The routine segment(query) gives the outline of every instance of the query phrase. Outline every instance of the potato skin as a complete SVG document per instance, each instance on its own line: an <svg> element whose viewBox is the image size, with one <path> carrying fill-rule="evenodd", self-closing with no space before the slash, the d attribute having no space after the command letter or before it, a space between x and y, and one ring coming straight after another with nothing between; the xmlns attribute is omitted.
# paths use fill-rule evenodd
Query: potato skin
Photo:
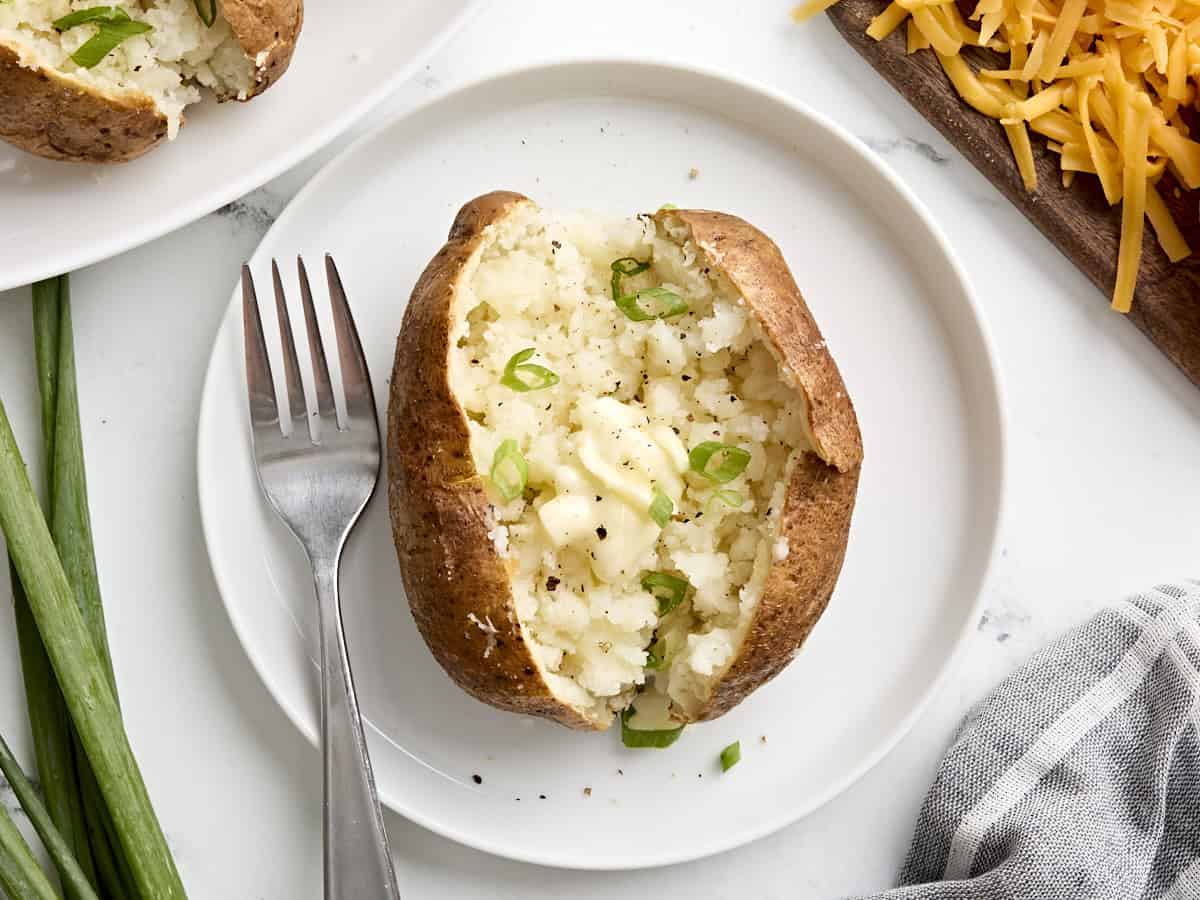
<svg viewBox="0 0 1200 900"><path fill-rule="evenodd" d="M448 362L455 290L466 263L480 246L485 228L531 200L519 194L495 191L467 203L458 214L448 240L423 273L412 294L397 343L388 421L389 499L393 533L410 607L423 637L443 669L470 695L502 709L547 717L573 728L602 729L610 723L584 716L554 698L528 648L514 610L509 571L488 536L494 525L491 508L471 455L467 417L450 388ZM692 720L720 717L789 664L826 607L843 563L859 477L863 448L854 410L839 372L777 246L754 227L732 215L698 210L660 211L683 222L712 262L731 279L760 323L766 343L778 359L783 379L807 399L810 438L817 452L804 455L794 464L781 517L780 536L788 541L789 554L771 566L760 603L741 648ZM496 647L485 657L486 635L466 617L471 613L498 628Z"/></svg>
<svg viewBox="0 0 1200 900"><path fill-rule="evenodd" d="M95 163L128 161L144 154L167 136L167 122L146 96L109 97L50 70L20 66L18 51L0 42L0 135L3 139L28 152L51 159Z"/></svg>
<svg viewBox="0 0 1200 900"><path fill-rule="evenodd" d="M247 56L256 62L255 87L247 97L239 99L248 100L264 92L285 73L290 63L303 23L303 0L224 0L220 9ZM265 55L261 64L256 61L261 53Z"/></svg>
<svg viewBox="0 0 1200 900"><path fill-rule="evenodd" d="M807 399L810 438L817 453L804 455L793 468L780 521L780 537L787 540L789 553L770 568L759 604L742 645L694 720L718 718L776 675L793 659L828 604L844 559L863 455L862 441L853 405L832 355L777 245L758 229L736 216L701 210L672 210L658 212L655 217L673 216L688 226L694 241L734 284L762 327L764 340L779 361L782 379Z"/></svg>
<svg viewBox="0 0 1200 900"><path fill-rule="evenodd" d="M20 65L21 50L0 41L0 138L27 152L54 160L90 163L115 163L131 161L154 148L167 137L167 118L158 112L149 96L135 92L119 95L109 95L47 67ZM282 76L289 65L303 21L303 0L225 0L220 8L248 58L256 61L254 89L244 98L225 96L218 98L248 100L263 92Z"/></svg>
<svg viewBox="0 0 1200 900"><path fill-rule="evenodd" d="M517 193L493 192L470 201L458 213L446 243L423 272L412 293L397 342L388 413L389 506L394 539L411 611L423 638L442 667L461 688L481 701L505 710L548 718L577 729L606 729L608 720L591 720L553 697L527 644L514 610L509 571L488 534L495 526L493 512L472 459L467 418L450 387L448 364L453 308L458 281L469 258L480 246L484 229L529 199ZM487 653L488 636L468 615L497 628L494 647Z"/></svg>

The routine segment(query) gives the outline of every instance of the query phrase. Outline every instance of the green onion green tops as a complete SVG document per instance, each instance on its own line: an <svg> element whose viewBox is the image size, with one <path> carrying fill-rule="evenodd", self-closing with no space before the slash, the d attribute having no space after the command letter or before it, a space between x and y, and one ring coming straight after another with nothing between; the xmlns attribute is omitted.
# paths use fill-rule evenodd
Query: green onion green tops
<svg viewBox="0 0 1200 900"><path fill-rule="evenodd" d="M96 6L75 11L56 20L52 24L55 29L60 32L68 30L78 25L90 22L113 21L128 20L128 16L122 8L109 6Z"/></svg>
<svg viewBox="0 0 1200 900"><path fill-rule="evenodd" d="M740 747L740 741L735 741L722 750L720 756L722 771L727 771L737 764L741 760Z"/></svg>
<svg viewBox="0 0 1200 900"><path fill-rule="evenodd" d="M660 616L664 616L678 606L685 598L688 589L690 585L686 580L663 572L648 572L642 575L641 587L656 597L658 601L658 611Z"/></svg>
<svg viewBox="0 0 1200 900"><path fill-rule="evenodd" d="M671 318L687 312L689 308L687 304L678 294L661 287L640 290L634 294L618 297L615 301L619 309L632 321L645 321Z"/></svg>
<svg viewBox="0 0 1200 900"><path fill-rule="evenodd" d="M640 730L629 727L628 723L634 712L633 708L628 708L621 712L622 742L625 747L634 749L647 748L661 749L669 747L678 739L683 730L683 724L674 729L652 730Z"/></svg>
<svg viewBox="0 0 1200 900"><path fill-rule="evenodd" d="M660 490L655 488L652 501L649 506L648 513L660 528L665 528L670 520L674 510L674 505L670 498Z"/></svg>
<svg viewBox="0 0 1200 900"><path fill-rule="evenodd" d="M505 500L510 501L518 497L524 492L528 478L528 465L515 440L506 438L500 445L495 453L490 473L490 479Z"/></svg>
<svg viewBox="0 0 1200 900"><path fill-rule="evenodd" d="M689 456L690 468L699 475L714 482L722 484L731 481L745 470L751 458L751 454L746 450L735 446L714 441L705 441L690 451Z"/></svg>
<svg viewBox="0 0 1200 900"><path fill-rule="evenodd" d="M194 0L194 5L198 15L205 25L210 27L214 24L216 17L216 0Z"/></svg>
<svg viewBox="0 0 1200 900"><path fill-rule="evenodd" d="M611 286L613 299L618 308L632 321L644 321L669 318L680 315L688 311L688 305L678 294L661 287L644 289L631 294L622 294L621 281L623 277L637 275L650 269L650 261L640 261L632 257L625 257L613 261L610 267L612 271Z"/></svg>
<svg viewBox="0 0 1200 900"><path fill-rule="evenodd" d="M729 489L721 489L714 491L706 505L706 510L710 510L714 502L718 501L729 507L736 509L740 509L744 503L744 496L739 492Z"/></svg>
<svg viewBox="0 0 1200 900"><path fill-rule="evenodd" d="M505 386L519 392L536 391L551 387L559 382L559 376L545 367L527 362L535 353L535 348L530 347L520 351L512 356L507 363L500 381ZM529 376L532 380L526 382L519 372Z"/></svg>
<svg viewBox="0 0 1200 900"><path fill-rule="evenodd" d="M82 68L92 68L102 61L114 48L130 37L150 31L152 27L146 23L132 20L122 7L98 6L75 11L56 20L52 26L61 33L82 24L92 24L98 27L98 31L71 55L71 59Z"/></svg>
<svg viewBox="0 0 1200 900"><path fill-rule="evenodd" d="M614 301L618 300L621 296L620 286L622 277L636 275L648 270L650 266L649 261L642 262L632 257L625 257L613 261L610 267L613 273L611 281L611 288Z"/></svg>

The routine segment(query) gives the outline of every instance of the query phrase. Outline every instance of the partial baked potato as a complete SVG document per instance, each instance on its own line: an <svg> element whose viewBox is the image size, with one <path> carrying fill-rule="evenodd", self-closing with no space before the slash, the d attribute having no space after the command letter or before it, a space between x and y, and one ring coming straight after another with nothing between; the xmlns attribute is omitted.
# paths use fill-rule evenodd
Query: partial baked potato
<svg viewBox="0 0 1200 900"><path fill-rule="evenodd" d="M672 208L618 222L548 212L520 194L496 191L467 203L413 291L398 338L391 387L388 433L390 514L403 580L415 622L438 662L463 689L491 705L585 729L606 729L619 711L627 727L669 742L678 724L719 717L783 669L803 644L830 598L844 559L863 449L854 409L836 366L777 246L753 226L729 214Z"/></svg>
<svg viewBox="0 0 1200 900"><path fill-rule="evenodd" d="M273 84L287 69L303 20L302 0L125 0L104 6L85 0L0 0L0 137L30 153L53 159L86 162L122 162L138 157L178 131L185 107L201 100L200 88L208 88L220 99L250 100Z"/></svg>

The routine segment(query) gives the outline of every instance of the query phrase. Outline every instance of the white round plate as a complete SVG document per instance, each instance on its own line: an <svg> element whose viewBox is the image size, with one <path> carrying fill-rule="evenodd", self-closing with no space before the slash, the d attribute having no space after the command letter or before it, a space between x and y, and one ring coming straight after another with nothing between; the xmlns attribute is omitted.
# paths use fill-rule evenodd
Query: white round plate
<svg viewBox="0 0 1200 900"><path fill-rule="evenodd" d="M362 333L383 416L395 339L409 292L463 202L495 187L522 191L544 205L632 214L668 203L733 211L762 228L780 244L843 372L861 420L866 456L846 562L831 605L797 659L782 675L717 722L689 728L669 751L625 750L616 733L586 734L491 709L462 693L440 670L415 630L401 585L383 496L377 496L346 552L342 576L345 622L380 791L387 806L447 837L503 856L565 867L618 869L678 862L724 850L775 830L821 805L861 775L897 742L932 695L966 633L973 628L997 533L1004 467L1002 407L989 344L963 274L917 200L856 139L786 97L724 76L654 63L587 61L518 71L465 88L376 130L346 150L307 185L267 234L251 262L262 296L269 296L269 259L281 259L292 301L299 296L290 261L303 252L315 271L325 250L337 259ZM308 571L299 548L260 496L250 457L237 291L211 355L199 427L199 492L205 532L216 578L235 630L269 689L304 734L315 742L317 727L314 608ZM741 740L741 765L722 775L717 754L733 740ZM263 308L268 336L275 328L269 301Z"/></svg>
<svg viewBox="0 0 1200 900"><path fill-rule="evenodd" d="M176 139L128 165L78 165L39 159L0 142L0 188L5 216L0 239L0 290L17 287L106 259L182 226L253 190L327 144L416 70L480 4L479 0L417 0L372 4L368 29L337 0L306 0L302 33L286 76L251 103L216 103L210 99L188 110L187 122Z"/></svg>

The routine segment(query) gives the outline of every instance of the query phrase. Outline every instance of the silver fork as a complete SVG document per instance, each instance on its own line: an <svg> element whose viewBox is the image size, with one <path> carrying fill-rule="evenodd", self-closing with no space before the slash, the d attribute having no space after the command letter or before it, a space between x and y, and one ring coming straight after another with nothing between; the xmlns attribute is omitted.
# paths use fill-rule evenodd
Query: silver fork
<svg viewBox="0 0 1200 900"><path fill-rule="evenodd" d="M252 441L259 482L268 500L301 543L312 566L318 603L321 667L321 739L324 769L323 822L324 850L324 893L326 900L398 900L399 896L353 683L342 624L338 584L339 557L350 532L376 488L380 466L380 437L372 388L362 347L333 258L326 254L325 264L344 391L345 419L339 424L330 376L303 259L296 259L312 366L317 409L308 410L278 265L272 260L272 275L282 346L287 399L282 407L277 400L250 268L242 266L243 320ZM290 418L290 431L283 432L282 417Z"/></svg>

